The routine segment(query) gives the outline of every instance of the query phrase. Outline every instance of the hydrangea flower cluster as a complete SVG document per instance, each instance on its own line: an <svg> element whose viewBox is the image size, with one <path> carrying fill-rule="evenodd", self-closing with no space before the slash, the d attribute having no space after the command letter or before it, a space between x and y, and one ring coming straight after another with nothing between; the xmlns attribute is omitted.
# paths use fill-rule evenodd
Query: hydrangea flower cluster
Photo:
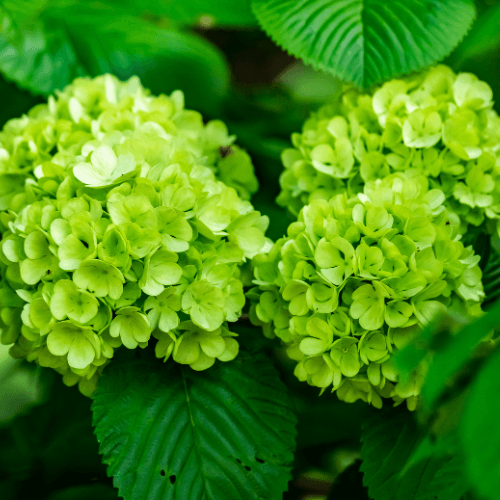
<svg viewBox="0 0 500 500"><path fill-rule="evenodd" d="M266 336L277 336L286 344L289 357L297 362L295 374L299 379L324 390L330 386L342 401L352 402L360 399L381 408L383 398L392 398L397 405L405 400L410 409L415 409L424 373L418 371L409 382L401 382L390 357L415 337L423 326L440 313L449 312L457 325L481 314L481 303L484 296L478 259L471 247L464 247L459 234L460 218L444 206L445 194L437 189L430 189L427 177L419 176L409 179L402 174L392 174L387 177L367 184L363 192L352 198L338 194L328 201L316 199L302 209L297 222L290 224L287 237L278 241L272 250L254 257L255 287L248 294L252 301L250 318L255 324L263 325Z"/></svg>
<svg viewBox="0 0 500 500"><path fill-rule="evenodd" d="M52 162L64 168L78 155L87 153L95 140L111 146L119 144L123 137L130 137L132 131L142 130L129 145L130 152L153 166L161 161L173 163L205 165L215 172L218 179L236 190L242 199L248 200L258 189L258 184L250 158L247 153L234 144L235 136L228 135L227 127L222 121L214 120L204 125L202 114L184 108L184 94L178 90L169 95L152 96L136 76L123 83L111 75L105 75L94 79L78 78L62 92L50 97L47 104L37 105L21 118L11 119L0 133L0 210L8 209L13 198L24 191L24 178L45 162ZM123 158L112 174L105 170L94 173L94 179L87 179L89 186L112 181L133 167ZM89 142L86 150L81 149Z"/></svg>
<svg viewBox="0 0 500 500"><path fill-rule="evenodd" d="M203 371L217 360L228 361L238 354L238 344L226 323L237 321L245 301L243 285L250 278L246 262L272 245L263 235L269 221L244 200L257 188L248 155L234 146L222 122L203 123L200 114L184 109L182 92L152 98L135 77L124 83L108 75L92 79L79 79L45 105L37 106L26 116L9 122L0 136L0 171L2 175L0 265L0 296L1 342L12 345L11 354L58 370L68 385L79 383L82 392L91 393L99 375L117 347L145 347L153 336L157 338L156 355Z"/></svg>
<svg viewBox="0 0 500 500"><path fill-rule="evenodd" d="M368 94L346 86L338 98L322 107L305 122L302 133L292 134L293 149L284 150L282 157L285 168L281 178L282 191L277 200L296 216L303 206L316 199L328 199L334 195L347 191L350 197L362 191L365 183L400 171L409 177L423 175L428 177L432 188L440 189L445 195L447 206L460 216L462 224L460 231L464 234L468 225L480 226L484 223L490 234L500 230L500 118L492 108L492 91L486 83L467 73L456 74L448 67L441 65L405 78L388 81Z"/></svg>

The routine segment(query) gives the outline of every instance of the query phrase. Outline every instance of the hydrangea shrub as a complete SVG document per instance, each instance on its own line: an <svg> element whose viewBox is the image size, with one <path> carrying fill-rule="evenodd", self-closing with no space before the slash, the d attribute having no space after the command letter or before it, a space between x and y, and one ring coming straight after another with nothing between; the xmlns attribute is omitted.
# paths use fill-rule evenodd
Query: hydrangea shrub
<svg viewBox="0 0 500 500"><path fill-rule="evenodd" d="M441 190L445 196L447 206L461 217L461 233L470 225L482 226L491 233L500 231L500 118L493 109L492 92L488 85L469 73L455 74L448 66L440 65L404 78L392 80L366 93L347 86L337 98L322 107L305 122L302 132L291 135L294 148L285 150L282 155L285 170L281 177L281 192L277 201L296 215L303 206L316 199L326 199L347 191L349 197L363 191L364 183L383 178L392 173L403 173L409 178L422 175L429 179L430 187Z"/></svg>
<svg viewBox="0 0 500 500"><path fill-rule="evenodd" d="M263 325L266 336L277 336L286 344L289 357L297 362L295 374L299 379L324 390L331 388L341 400L352 402L360 399L381 408L383 398L391 398L397 405L406 400L409 409L415 409L425 369L423 364L410 381L400 381L391 357L416 336L423 326L440 314L449 314L456 326L481 315L481 303L484 297L478 256L461 242L459 217L444 204L446 196L440 189L430 187L427 177L418 174L411 179L397 172L377 181L370 181L357 196L337 195L328 200L314 199L300 211L298 221L290 224L287 236L278 241L270 252L254 257L255 287L248 293L252 301L251 318L256 325Z"/></svg>
<svg viewBox="0 0 500 500"><path fill-rule="evenodd" d="M81 391L90 394L100 373L120 345L130 349L146 346L153 336L157 338L156 355L203 371L217 360L229 361L238 354L238 344L227 323L237 321L245 302L243 287L249 278L248 261L257 254L271 247L264 235L269 219L254 210L248 198L258 187L248 155L236 146L223 123L215 120L205 125L200 114L184 108L182 92L154 97L134 77L126 83L108 75L92 79L78 79L46 104L33 108L26 116L9 121L0 135L1 281L0 298L1 342L12 345L11 354L58 370L69 385L79 382Z"/></svg>

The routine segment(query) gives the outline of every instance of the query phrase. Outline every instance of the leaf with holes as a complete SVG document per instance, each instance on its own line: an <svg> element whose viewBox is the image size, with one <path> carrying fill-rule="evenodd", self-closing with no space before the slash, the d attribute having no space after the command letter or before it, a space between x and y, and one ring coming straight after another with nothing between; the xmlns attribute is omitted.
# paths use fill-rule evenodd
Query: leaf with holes
<svg viewBox="0 0 500 500"><path fill-rule="evenodd" d="M93 405L95 430L109 475L114 476L114 484L127 500L249 500L281 498L289 480L294 447L296 422L286 390L271 362L264 355L250 355L242 352L234 362L218 365L207 371L197 372L173 363L164 364L144 353L137 359L125 353L105 370L98 386Z"/></svg>
<svg viewBox="0 0 500 500"><path fill-rule="evenodd" d="M252 0L252 9L263 29L271 36L273 40L292 54L319 69L327 71L363 87L425 67L443 58L459 43L471 26L475 16L474 0Z"/></svg>
<svg viewBox="0 0 500 500"><path fill-rule="evenodd" d="M456 456L437 453L426 457L407 469L405 465L412 456L413 451L426 434L417 425L413 415L404 408L399 407L374 412L373 417L365 422L362 433L361 470L364 474L363 484L368 487L370 497L374 500L431 500L436 496L442 500L458 500L463 496L466 486L455 473L461 466L462 462Z"/></svg>

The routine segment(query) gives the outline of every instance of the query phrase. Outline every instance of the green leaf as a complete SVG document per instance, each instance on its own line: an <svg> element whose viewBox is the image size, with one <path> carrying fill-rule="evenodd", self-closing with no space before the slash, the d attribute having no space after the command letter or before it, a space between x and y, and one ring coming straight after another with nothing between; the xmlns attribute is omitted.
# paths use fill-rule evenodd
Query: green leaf
<svg viewBox="0 0 500 500"><path fill-rule="evenodd" d="M435 322L428 325L415 340L403 349L393 358L403 380L408 377L411 372L427 355L429 351L435 351L425 379L425 383L422 389L422 399L426 408L431 410L435 408L444 392L450 387L450 383L457 374L471 359L471 354L481 342L498 324L500 316L500 301L497 301L484 316L463 328L456 334L450 335L440 322ZM492 258L487 266L493 265L494 259Z"/></svg>
<svg viewBox="0 0 500 500"><path fill-rule="evenodd" d="M140 77L143 84L155 94L181 89L186 93L186 106L212 112L218 107L229 86L229 70L223 55L209 42L195 34L168 29L161 28L153 24L131 16L117 16L114 11L81 9L74 8L62 10L58 22L65 21L67 30L74 44L74 50L79 60L83 62L88 73L93 76L101 73L110 72L124 79L136 74ZM68 17L64 16L67 11Z"/></svg>
<svg viewBox="0 0 500 500"><path fill-rule="evenodd" d="M464 478L464 458L460 455L452 457L437 470L434 476L429 483L423 485L421 491L415 496L415 500L435 500L437 495L440 500L462 500L467 490L467 483Z"/></svg>
<svg viewBox="0 0 500 500"><path fill-rule="evenodd" d="M286 390L270 361L263 355L241 353L235 361L227 364L219 364L207 371L197 372L173 363L164 364L142 353L140 360L126 352L121 360L114 360L104 372L99 384L93 405L95 430L104 462L108 464L108 474L114 476L114 483L126 500L208 500L279 499L286 488L289 479L295 439L295 419Z"/></svg>
<svg viewBox="0 0 500 500"><path fill-rule="evenodd" d="M427 324L415 339L394 355L393 361L398 370L401 381L407 381L410 377L413 371L427 356L431 348L431 344L434 336L439 333L441 324L437 321Z"/></svg>
<svg viewBox="0 0 500 500"><path fill-rule="evenodd" d="M479 319L465 327L455 335L449 337L444 346L436 351L431 365L427 374L425 383L422 389L422 396L425 406L430 409L434 408L440 397L447 388L447 386L452 379L467 363L471 358L471 354L485 336L492 330L498 326L500 315L500 302L497 302L488 313Z"/></svg>
<svg viewBox="0 0 500 500"><path fill-rule="evenodd" d="M40 402L43 397L43 389L40 379L40 368L30 364L21 363L21 360L15 360L8 354L9 350L9 346L0 345L0 426L2 426L17 415L25 411L31 406Z"/></svg>
<svg viewBox="0 0 500 500"><path fill-rule="evenodd" d="M46 23L36 18L27 17L23 20L19 11L14 10L13 2L4 1L0 3L0 23L2 27L0 34L0 70L8 79L16 82L20 87L31 91L36 94L48 94L57 89L61 89L76 77L84 75L85 71L83 66L77 59L70 41L64 31L62 26L57 26L52 23ZM35 6L37 2L22 2L29 8Z"/></svg>
<svg viewBox="0 0 500 500"><path fill-rule="evenodd" d="M375 412L372 418L366 422L362 434L361 469L364 473L364 485L368 487L370 498L377 500L430 500L436 498L443 500L460 500L465 490L465 486L458 475L450 473L460 467L460 459L454 457L438 455L431 455L419 461L401 474L414 449L426 434L417 427L413 415L404 408L399 407Z"/></svg>
<svg viewBox="0 0 500 500"><path fill-rule="evenodd" d="M342 0L252 0L252 9L262 27L275 41L289 52L315 67L332 73L359 86L365 87L401 74L420 69L437 61L450 53L470 28L475 16L474 0Z"/></svg>
<svg viewBox="0 0 500 500"><path fill-rule="evenodd" d="M461 424L462 437L465 453L468 474L478 493L487 498L498 498L498 492L500 488L500 429L498 425L498 416L500 412L500 400L498 396L500 389L500 351L497 350L489 359L477 376L471 387L464 411Z"/></svg>
<svg viewBox="0 0 500 500"><path fill-rule="evenodd" d="M323 104L326 100L340 95L344 89L341 81L330 74L322 71L316 71L310 66L306 66L302 62L298 61L284 70L276 79L289 93L294 100L299 105L304 104L319 105Z"/></svg>
<svg viewBox="0 0 500 500"><path fill-rule="evenodd" d="M92 431L92 416L90 408L90 400L79 393L77 388L67 388L53 370L42 369L41 375L45 383L47 402L31 409L26 414L18 416L0 429L0 479L6 479L13 491L17 492L12 498L16 500L27 498L46 498L55 487L63 488L75 484L87 484L94 480L106 481L105 468L99 459L98 444ZM5 485L0 484L0 498L4 499ZM11 385L11 391L18 389ZM9 383L5 382L6 389Z"/></svg>
<svg viewBox="0 0 500 500"><path fill-rule="evenodd" d="M5 1L0 6L0 20L2 24L0 35L0 69L8 79L15 81L21 87L38 94L48 94L67 85L77 76L88 75L94 76L108 72L124 79L136 74L141 78L143 84L155 93L170 92L178 88L185 92L187 105L208 112L216 111L229 86L229 70L221 53L209 42L194 34L163 28L140 18L123 14L100 4L91 7L84 4L71 6L66 8L54 6L42 12L39 17L20 25L14 22L14 16L5 6Z"/></svg>
<svg viewBox="0 0 500 500"><path fill-rule="evenodd" d="M491 6L482 13L474 24L472 28L463 41L451 55L451 60L458 66L465 61L474 59L485 54L492 52L500 46L500 4Z"/></svg>
<svg viewBox="0 0 500 500"><path fill-rule="evenodd" d="M248 27L257 25L257 21L251 11L249 0L185 0L181 2L174 0L154 0L150 1L146 4L140 0L126 0L125 5L133 10L136 14L151 13L158 16L163 16L172 21L190 24L195 24L203 21L202 17L209 16L211 23L216 26L239 26ZM116 4L120 8L124 8L124 2L115 0L104 0L108 4Z"/></svg>

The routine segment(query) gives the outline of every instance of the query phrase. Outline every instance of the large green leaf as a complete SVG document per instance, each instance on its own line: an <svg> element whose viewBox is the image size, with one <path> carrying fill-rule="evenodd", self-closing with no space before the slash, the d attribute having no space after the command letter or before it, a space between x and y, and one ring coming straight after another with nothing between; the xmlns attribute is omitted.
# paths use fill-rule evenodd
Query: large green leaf
<svg viewBox="0 0 500 500"><path fill-rule="evenodd" d="M252 9L264 30L280 45L292 54L303 59L307 63L364 87L400 74L411 72L436 62L451 52L468 31L475 17L474 0L268 0L252 0Z"/></svg>
<svg viewBox="0 0 500 500"><path fill-rule="evenodd" d="M453 473L460 468L461 462L459 458L440 454L428 456L405 470L405 465L412 455L412 452L426 434L416 425L413 415L404 408L399 407L376 412L365 424L362 435L362 461L361 469L364 473L364 483L368 488L370 497L375 500L429 500L437 498L441 500L459 500L465 492L466 487L460 476Z"/></svg>
<svg viewBox="0 0 500 500"><path fill-rule="evenodd" d="M84 8L79 9L75 7L67 10L71 21L65 21L64 10L57 18L57 22L64 23L73 43L76 56L85 66L87 72L92 75L110 72L124 79L137 74L145 85L155 93L168 92L178 89L185 91L187 105L191 107L212 113L216 111L229 86L229 69L221 53L211 44L204 39L194 34L170 29L163 29L153 24L132 16L117 17L113 11L104 10L98 13L100 22L95 22L96 12ZM94 36L90 37L88 32L95 26Z"/></svg>
<svg viewBox="0 0 500 500"><path fill-rule="evenodd" d="M478 492L486 498L492 499L497 498L500 490L500 429L498 423L500 411L500 400L498 396L500 392L500 351L496 351L491 357L480 372L472 385L463 415L461 425L462 435L466 458L468 474Z"/></svg>
<svg viewBox="0 0 500 500"><path fill-rule="evenodd" d="M13 80L21 87L29 90L36 94L47 94L66 85L76 77L85 74L85 68L77 59L70 41L62 26L58 26L51 23L45 23L34 14L23 19L19 10L14 10L14 2L6 1L0 1L0 24L2 28L0 32L0 70L9 80ZM38 3L34 1L26 1L22 3L29 9Z"/></svg>
<svg viewBox="0 0 500 500"><path fill-rule="evenodd" d="M167 92L180 88L185 92L188 105L210 113L215 112L229 86L229 70L221 53L209 42L194 34L161 27L154 23L122 12L101 4L78 4L65 7L58 5L47 8L38 16L21 24L4 1L0 6L2 29L0 33L0 69L8 79L15 81L19 86L39 94L48 94L69 84L75 77L88 74L92 76L108 72L125 79L137 73L145 85L156 93Z"/></svg>
<svg viewBox="0 0 500 500"><path fill-rule="evenodd" d="M128 500L243 500L252 499L273 500L281 498L289 480L295 439L295 419L286 390L272 364L265 356L243 353L232 363L218 365L210 370L199 373L171 362L164 364L145 353L139 359L125 355L122 360L114 360L105 371L99 384L93 405L95 429L108 470L120 492Z"/></svg>

